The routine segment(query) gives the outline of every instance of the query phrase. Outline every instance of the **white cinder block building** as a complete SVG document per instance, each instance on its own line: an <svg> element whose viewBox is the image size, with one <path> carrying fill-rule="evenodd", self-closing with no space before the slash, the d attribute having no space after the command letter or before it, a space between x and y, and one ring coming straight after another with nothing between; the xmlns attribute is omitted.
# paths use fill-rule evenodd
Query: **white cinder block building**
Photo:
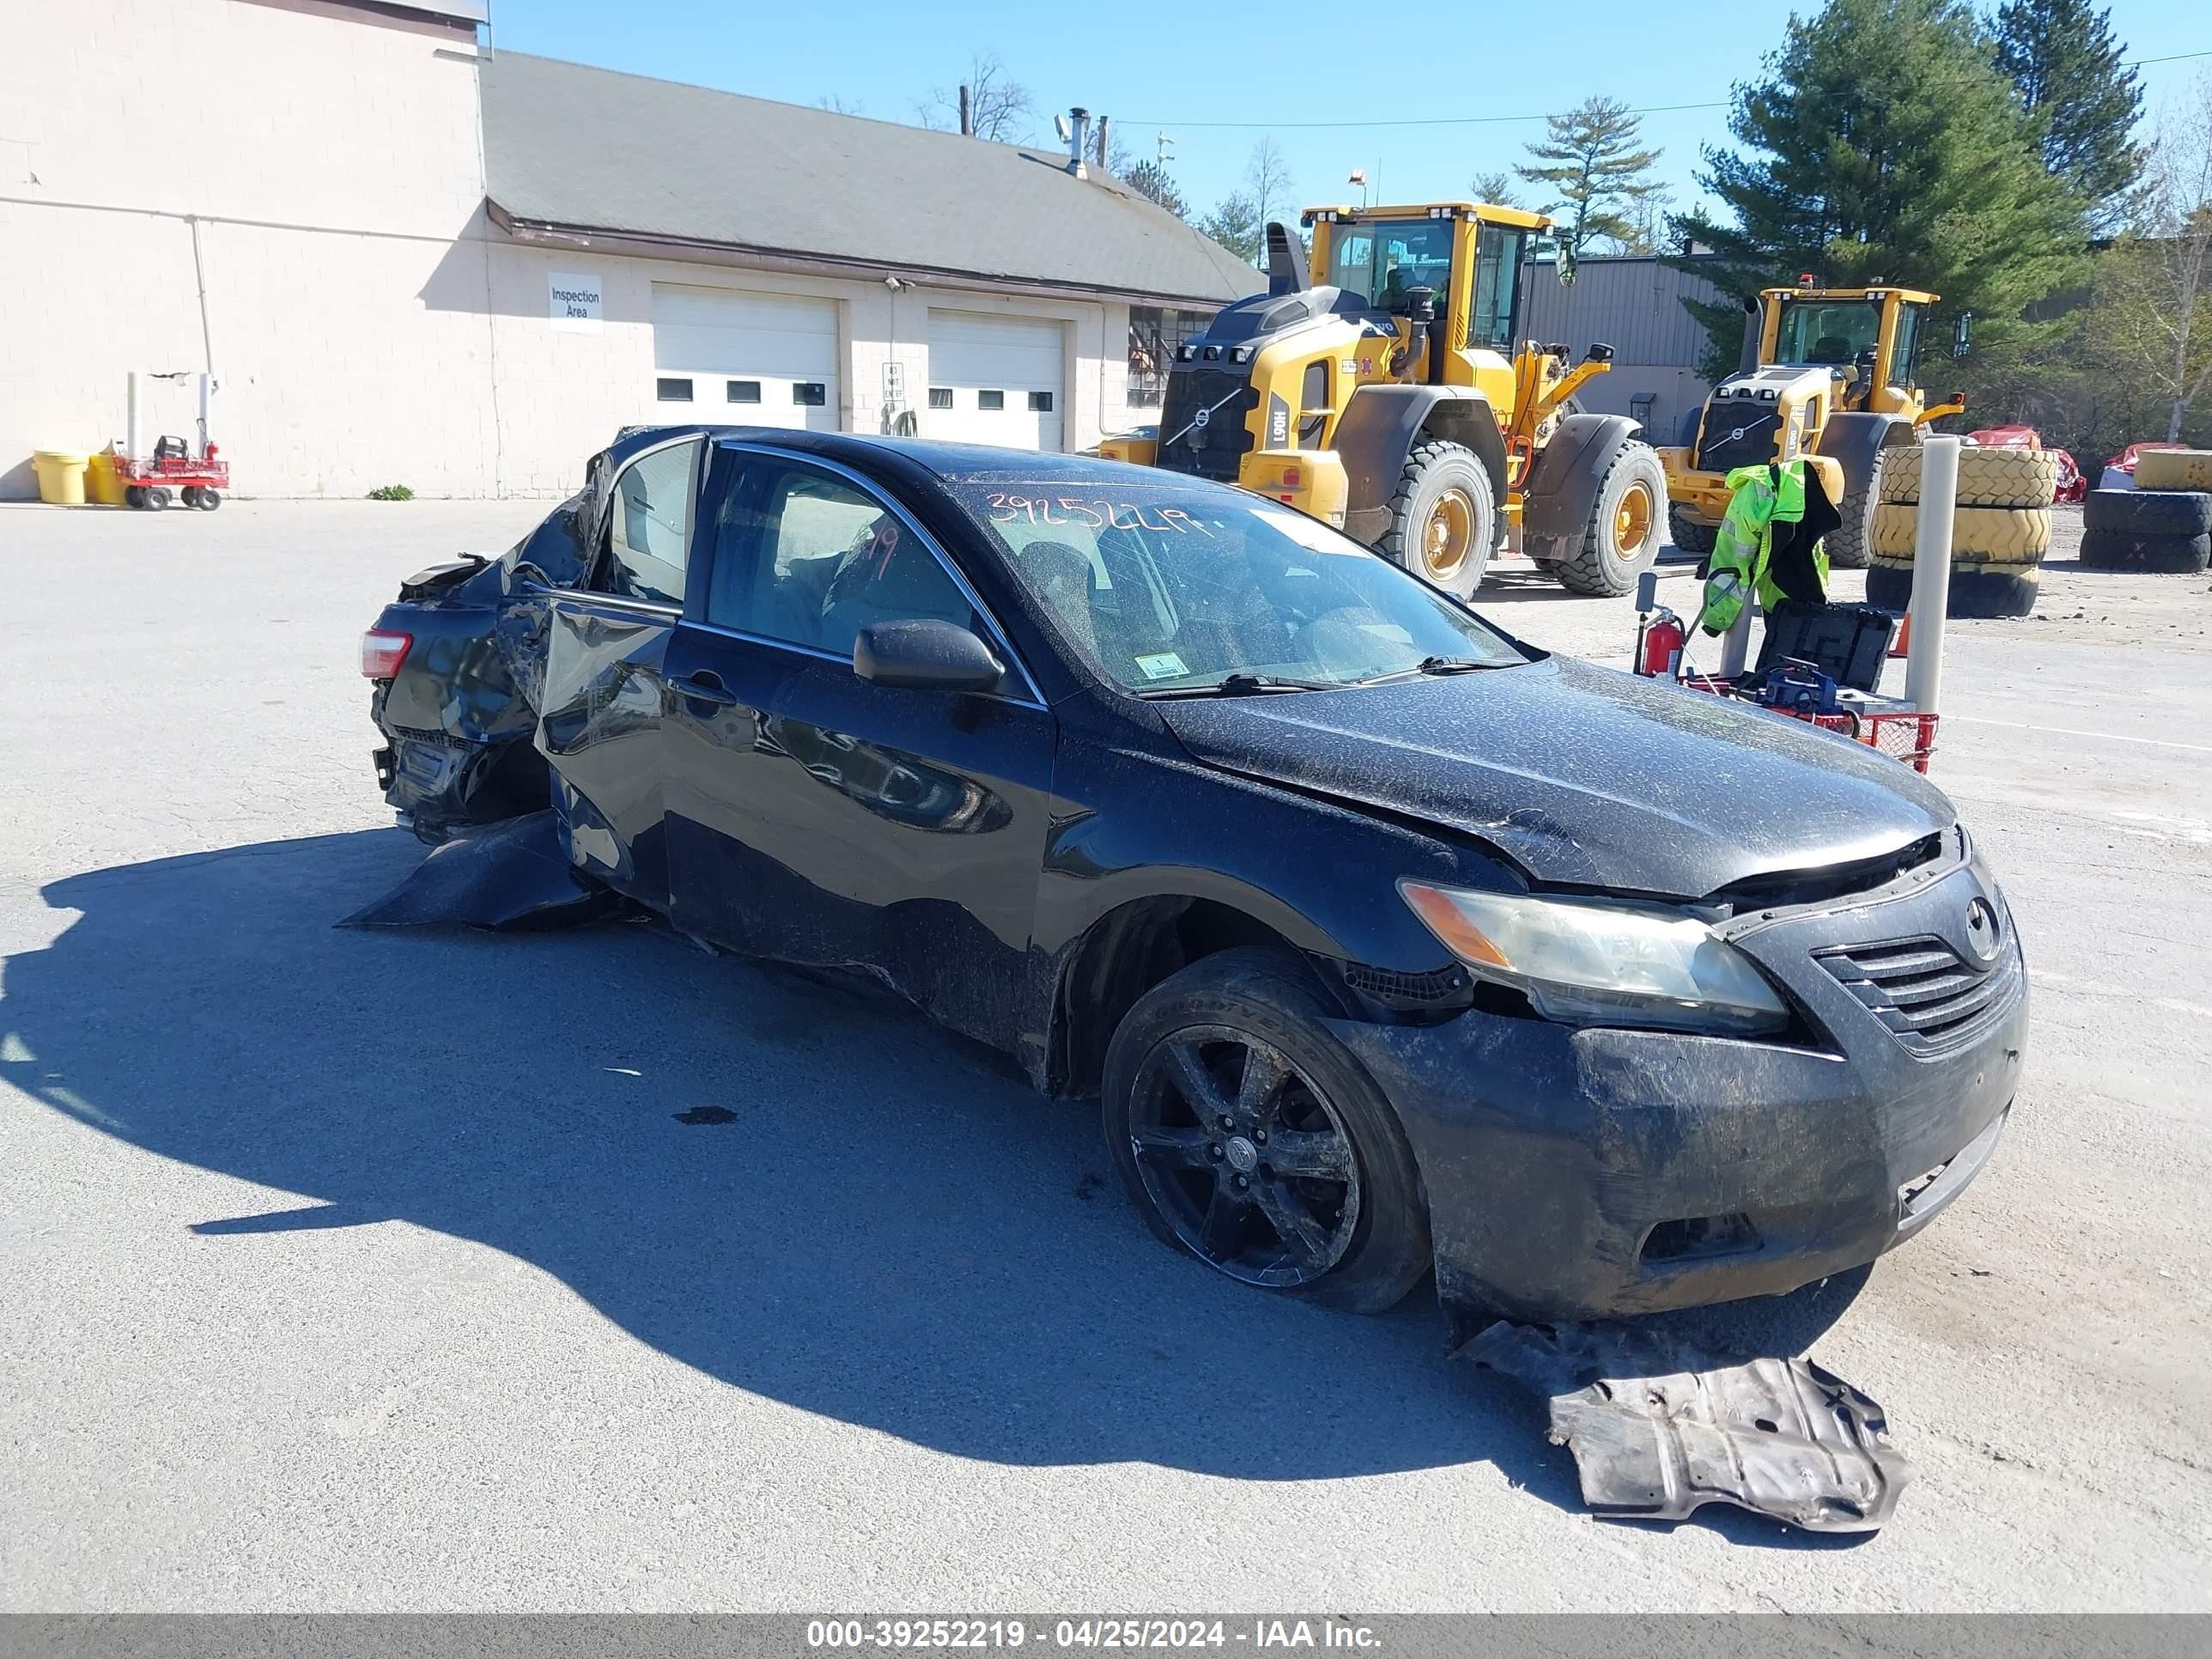
<svg viewBox="0 0 2212 1659"><path fill-rule="evenodd" d="M1073 176L1066 156L485 49L481 6L337 0L35 0L13 9L0 90L0 497L33 495L34 448L96 449L123 434L128 371L178 377L146 383L148 434L191 434L197 374L216 377L212 429L244 495L356 495L387 483L428 495L564 495L580 482L583 460L624 424L678 419L893 432L1064 449L1150 416L1173 343L1259 278L1231 253L1100 173Z"/></svg>

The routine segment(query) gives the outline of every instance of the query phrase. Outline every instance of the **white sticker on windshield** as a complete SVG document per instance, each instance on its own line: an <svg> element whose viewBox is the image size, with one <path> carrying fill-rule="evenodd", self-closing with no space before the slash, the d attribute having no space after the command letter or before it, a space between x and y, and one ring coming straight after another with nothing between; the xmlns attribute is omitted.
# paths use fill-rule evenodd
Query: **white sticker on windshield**
<svg viewBox="0 0 2212 1659"><path fill-rule="evenodd" d="M1365 551L1340 532L1303 514L1279 508L1261 507L1252 509L1255 516L1308 550L1327 554L1358 555Z"/></svg>
<svg viewBox="0 0 2212 1659"><path fill-rule="evenodd" d="M1176 653L1170 652L1135 657L1136 665L1147 678L1156 680L1183 675L1188 672L1182 659Z"/></svg>

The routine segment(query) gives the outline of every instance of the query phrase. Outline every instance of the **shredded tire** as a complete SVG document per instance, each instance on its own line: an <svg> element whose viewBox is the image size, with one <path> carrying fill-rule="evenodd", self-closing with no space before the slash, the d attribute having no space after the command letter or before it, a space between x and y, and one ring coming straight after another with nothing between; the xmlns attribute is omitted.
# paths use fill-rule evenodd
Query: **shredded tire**
<svg viewBox="0 0 2212 1659"><path fill-rule="evenodd" d="M1680 507L1670 507L1668 517L1669 532L1673 545L1681 551L1704 556L1711 553L1717 544L1718 526L1702 523L1686 517Z"/></svg>
<svg viewBox="0 0 2212 1659"><path fill-rule="evenodd" d="M2191 537L2212 531L2212 495L2198 491L2137 489L2093 489L2084 500L2084 524L2086 531L2118 532L2132 537Z"/></svg>
<svg viewBox="0 0 2212 1659"><path fill-rule="evenodd" d="M1555 538L1534 554L1568 590L1586 596L1614 597L1632 592L1641 572L1655 564L1662 538L1657 526L1656 506L1667 501L1664 471L1650 446L1633 441L1623 445L1610 464L1598 489L1580 538ZM1628 491L1640 482L1649 489L1655 513L1643 544L1626 558L1613 548L1612 522Z"/></svg>
<svg viewBox="0 0 2212 1659"><path fill-rule="evenodd" d="M1956 504L1961 507L2048 507L2055 498L2060 466L2055 453L2021 448L1966 446L1960 449ZM1917 503L1920 498L1925 449L1916 442L1882 452L1888 458L1881 471L1883 502Z"/></svg>
<svg viewBox="0 0 2212 1659"><path fill-rule="evenodd" d="M2212 548L2212 535L2148 535L2112 530L2089 530L2083 535L2079 559L2085 567L2100 569L2187 574L2205 571Z"/></svg>

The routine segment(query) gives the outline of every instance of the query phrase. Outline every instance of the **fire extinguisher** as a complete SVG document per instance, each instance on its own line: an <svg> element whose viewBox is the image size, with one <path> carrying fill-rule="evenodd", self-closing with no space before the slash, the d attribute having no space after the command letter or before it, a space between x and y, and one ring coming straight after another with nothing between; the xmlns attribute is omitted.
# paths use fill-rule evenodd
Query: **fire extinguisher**
<svg viewBox="0 0 2212 1659"><path fill-rule="evenodd" d="M1640 620L1635 658L1635 673L1646 678L1676 678L1687 631L1672 611L1662 605L1647 619Z"/></svg>

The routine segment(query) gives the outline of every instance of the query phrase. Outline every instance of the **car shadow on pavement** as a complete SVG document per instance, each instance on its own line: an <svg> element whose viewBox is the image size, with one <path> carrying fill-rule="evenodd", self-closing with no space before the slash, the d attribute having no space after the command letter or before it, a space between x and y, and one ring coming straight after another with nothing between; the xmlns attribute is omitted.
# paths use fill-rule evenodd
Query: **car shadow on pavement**
<svg viewBox="0 0 2212 1659"><path fill-rule="evenodd" d="M175 1228L216 1238L404 1221L495 1248L556 1276L639 1341L731 1385L957 1455L1024 1465L1140 1461L1243 1479L1312 1479L1483 1462L1559 1507L1581 1508L1570 1460L1543 1442L1541 1405L1446 1352L1446 1322L1425 1291L1380 1321L1340 1316L1237 1286L1158 1246L1112 1181L1091 1107L1042 1099L1005 1067L866 988L705 956L653 925L617 921L563 933L504 935L343 931L331 924L399 881L422 852L411 839L388 829L258 845L94 872L51 884L46 902L78 915L47 947L8 959L0 1008L0 1074L46 1106L134 1146L274 1189L246 1214L176 1214ZM1850 1298L1835 1285L1783 1301L1689 1316L1718 1349L1808 1341Z"/></svg>

